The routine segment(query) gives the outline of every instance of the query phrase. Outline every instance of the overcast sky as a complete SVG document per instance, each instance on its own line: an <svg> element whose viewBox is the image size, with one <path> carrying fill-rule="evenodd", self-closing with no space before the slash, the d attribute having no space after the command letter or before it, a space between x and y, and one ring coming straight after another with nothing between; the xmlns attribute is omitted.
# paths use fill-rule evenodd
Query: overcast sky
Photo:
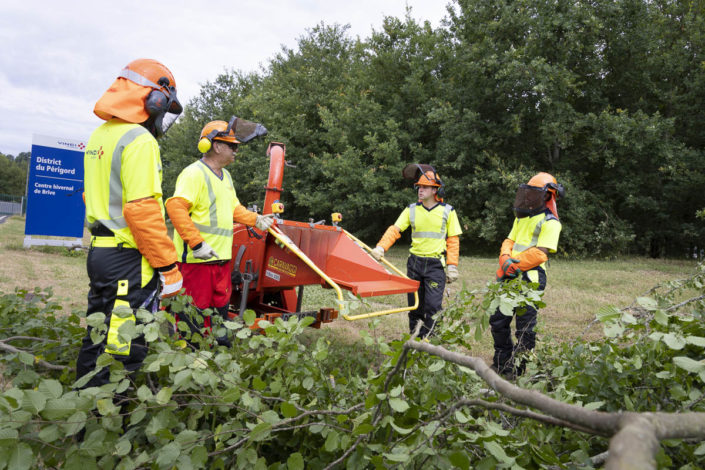
<svg viewBox="0 0 705 470"><path fill-rule="evenodd" d="M0 5L0 153L15 155L31 149L33 133L84 141L102 121L91 112L95 103L125 65L136 58L154 58L168 66L176 78L179 100L185 105L198 94L201 85L228 70L259 71L284 46L295 49L298 39L318 23L349 25L350 37L368 38L373 29L380 30L384 16L405 17L407 5L418 22L428 21L435 27L439 26L450 0L235 0L227 1L173 0L156 2L148 0L123 0L107 2L98 0L5 0Z"/></svg>

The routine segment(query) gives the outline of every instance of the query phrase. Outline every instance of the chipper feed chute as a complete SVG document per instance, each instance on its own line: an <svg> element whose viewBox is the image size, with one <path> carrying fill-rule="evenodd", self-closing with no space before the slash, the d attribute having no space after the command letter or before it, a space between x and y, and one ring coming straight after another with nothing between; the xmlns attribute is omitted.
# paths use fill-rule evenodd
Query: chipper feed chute
<svg viewBox="0 0 705 470"><path fill-rule="evenodd" d="M418 282L410 279L385 260L388 270L368 255L370 248L339 226L291 221L277 218L277 222L266 233L237 224L234 228L233 247L233 293L231 301L231 311L234 316L247 309L254 310L258 318L272 321L275 317L312 316L316 318L315 327L335 319L339 313L348 321L412 310L418 306ZM413 294L416 305L350 316L341 290L347 290L360 297L371 297L398 294ZM278 204L284 165L284 147L280 144L271 144L269 151L271 159L264 213L271 213L273 208L282 207ZM311 312L301 312L302 288L307 285L319 285L332 288L336 294L337 309L325 308Z"/></svg>

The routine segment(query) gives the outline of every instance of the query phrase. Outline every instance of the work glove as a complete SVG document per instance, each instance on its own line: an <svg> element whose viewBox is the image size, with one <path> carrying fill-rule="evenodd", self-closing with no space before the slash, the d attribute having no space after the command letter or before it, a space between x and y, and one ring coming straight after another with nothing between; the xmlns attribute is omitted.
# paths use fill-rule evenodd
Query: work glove
<svg viewBox="0 0 705 470"><path fill-rule="evenodd" d="M496 277L497 281L500 281L509 279L513 279L520 275L521 271L518 266L519 266L519 260L512 258L508 258L503 264L496 272Z"/></svg>
<svg viewBox="0 0 705 470"><path fill-rule="evenodd" d="M193 251L193 256L198 259L207 260L211 258L219 258L217 252L207 243L204 241L197 245Z"/></svg>
<svg viewBox="0 0 705 470"><path fill-rule="evenodd" d="M274 221L274 214L268 214L266 215L257 215L257 217L255 225L258 229L266 232L271 226Z"/></svg>
<svg viewBox="0 0 705 470"><path fill-rule="evenodd" d="M512 259L510 255L508 254L503 254L499 256L499 266L502 267L503 267L504 263L509 259Z"/></svg>
<svg viewBox="0 0 705 470"><path fill-rule="evenodd" d="M381 246L377 245L370 253L375 260L380 261L384 256L385 251L384 250Z"/></svg>
<svg viewBox="0 0 705 470"><path fill-rule="evenodd" d="M183 280L182 276L177 266L174 266L172 269L159 273L160 280L162 287L160 298L165 298L177 295L182 288Z"/></svg>
<svg viewBox="0 0 705 470"><path fill-rule="evenodd" d="M446 281L448 285L454 282L458 279L459 275L458 270L456 265L447 265L446 277Z"/></svg>

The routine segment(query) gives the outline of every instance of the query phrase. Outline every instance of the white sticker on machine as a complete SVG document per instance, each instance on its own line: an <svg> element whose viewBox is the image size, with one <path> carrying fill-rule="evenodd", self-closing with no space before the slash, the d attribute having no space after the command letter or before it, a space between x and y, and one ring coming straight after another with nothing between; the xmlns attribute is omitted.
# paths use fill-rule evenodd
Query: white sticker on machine
<svg viewBox="0 0 705 470"><path fill-rule="evenodd" d="M268 270L265 270L265 276L275 280L278 281L280 281L280 275Z"/></svg>

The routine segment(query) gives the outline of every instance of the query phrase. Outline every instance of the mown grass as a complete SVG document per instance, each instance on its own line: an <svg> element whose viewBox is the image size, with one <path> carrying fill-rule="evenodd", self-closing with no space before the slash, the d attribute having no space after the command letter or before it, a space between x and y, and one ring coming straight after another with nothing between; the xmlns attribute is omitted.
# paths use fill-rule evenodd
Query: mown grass
<svg viewBox="0 0 705 470"><path fill-rule="evenodd" d="M600 307L607 305L626 307L656 284L687 277L693 273L697 262L689 260L657 260L642 258L624 258L610 261L552 259L548 273L548 285L544 297L547 306L539 312L539 341L566 341L581 335ZM63 248L37 247L26 250L22 247L24 232L24 219L15 215L0 225L0 292L9 293L16 289L52 288L55 300L67 311L84 309L88 290L88 280L85 267L85 251L73 252ZM363 320L350 323L342 319L306 334L311 341L323 336L338 346L342 357L356 351L361 330L368 330L371 335L392 339L400 338L409 329L406 313L379 317L377 321ZM459 269L460 281L448 288L445 302L453 301L460 288L476 290L493 281L497 263L495 258L461 257ZM333 291L316 286L307 286L304 292L303 311L335 306ZM397 295L366 300L360 311L367 312L406 305L406 296ZM386 256L400 270L405 271L408 246L394 246ZM477 346L474 353L490 358L492 345L489 334ZM600 334L599 329L592 329L589 334L593 337Z"/></svg>

